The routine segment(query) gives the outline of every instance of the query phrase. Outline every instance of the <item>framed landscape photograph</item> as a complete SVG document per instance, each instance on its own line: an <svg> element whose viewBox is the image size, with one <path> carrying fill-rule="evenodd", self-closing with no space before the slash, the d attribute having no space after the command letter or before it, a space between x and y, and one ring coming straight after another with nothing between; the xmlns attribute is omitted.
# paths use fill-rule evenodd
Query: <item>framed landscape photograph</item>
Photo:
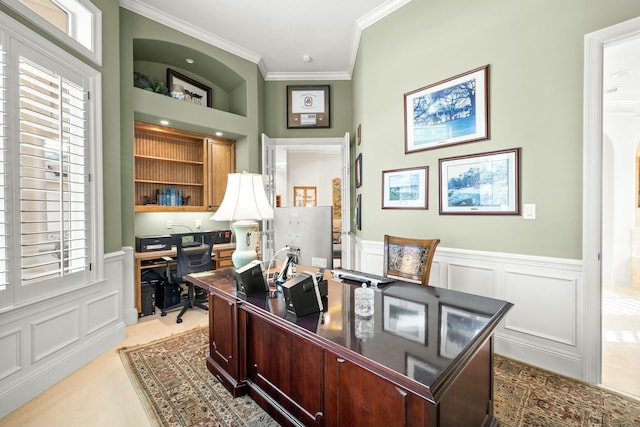
<svg viewBox="0 0 640 427"><path fill-rule="evenodd" d="M405 94L404 99L405 121L405 153L409 153L437 148L444 146L486 140L489 136L488 70L488 64L478 68Z"/></svg>
<svg viewBox="0 0 640 427"><path fill-rule="evenodd" d="M455 358L482 328L487 324L489 317L444 304L440 304L440 310L439 355L448 358Z"/></svg>
<svg viewBox="0 0 640 427"><path fill-rule="evenodd" d="M383 330L412 341L418 342L422 344L427 344L427 305L383 294Z"/></svg>
<svg viewBox="0 0 640 427"><path fill-rule="evenodd" d="M388 170L382 172L382 209L428 209L428 165L422 167Z"/></svg>
<svg viewBox="0 0 640 427"><path fill-rule="evenodd" d="M287 128L330 128L329 93L329 85L308 85L306 86L287 86Z"/></svg>
<svg viewBox="0 0 640 427"><path fill-rule="evenodd" d="M520 202L519 189L519 180L520 148L440 159L439 168L440 214L467 214L518 215Z"/></svg>
<svg viewBox="0 0 640 427"><path fill-rule="evenodd" d="M198 105L202 105L211 108L213 100L213 93L211 88L172 69L168 68L167 71L167 87L169 90L172 97L178 99Z"/></svg>

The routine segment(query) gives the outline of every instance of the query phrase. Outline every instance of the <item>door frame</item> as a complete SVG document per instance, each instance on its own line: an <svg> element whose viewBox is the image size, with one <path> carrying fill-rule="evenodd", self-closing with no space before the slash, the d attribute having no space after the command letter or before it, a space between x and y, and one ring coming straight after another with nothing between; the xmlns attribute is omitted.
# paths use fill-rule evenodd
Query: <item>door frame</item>
<svg viewBox="0 0 640 427"><path fill-rule="evenodd" d="M635 18L585 35L584 42L584 98L583 123L583 271L585 290L583 340L584 345L582 378L591 383L601 384L602 379L602 269L601 260L602 238L602 171L603 119L603 52L606 45L619 42L626 39L640 36L640 18Z"/></svg>

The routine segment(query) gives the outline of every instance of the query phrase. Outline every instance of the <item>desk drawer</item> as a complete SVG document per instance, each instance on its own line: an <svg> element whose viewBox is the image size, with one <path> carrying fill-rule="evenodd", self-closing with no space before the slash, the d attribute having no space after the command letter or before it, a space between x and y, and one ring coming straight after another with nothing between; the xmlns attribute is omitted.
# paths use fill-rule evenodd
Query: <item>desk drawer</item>
<svg viewBox="0 0 640 427"><path fill-rule="evenodd" d="M235 250L235 247L234 249L230 249L222 250L217 251L219 258L219 259L230 258Z"/></svg>
<svg viewBox="0 0 640 427"><path fill-rule="evenodd" d="M233 263L231 259L219 259L221 260L217 260L217 267L219 268L232 267L233 265Z"/></svg>

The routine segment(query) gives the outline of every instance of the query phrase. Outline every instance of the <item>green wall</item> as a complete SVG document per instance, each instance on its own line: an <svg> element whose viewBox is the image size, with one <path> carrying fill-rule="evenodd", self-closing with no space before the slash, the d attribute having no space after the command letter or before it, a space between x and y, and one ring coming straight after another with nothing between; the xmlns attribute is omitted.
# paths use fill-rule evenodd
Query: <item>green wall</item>
<svg viewBox="0 0 640 427"><path fill-rule="evenodd" d="M585 34L640 15L640 3L634 0L611 0L519 1L502 0L434 2L415 0L363 31L353 78L354 128L362 124L362 143L355 151L363 154L363 186L356 190L363 195L363 229L357 233L361 239L381 241L385 234L441 239L443 247L579 259L582 251L582 204L583 54ZM404 154L404 117L403 94L475 68L489 63L490 140ZM537 220L525 220L520 216L497 216L439 215L438 162L440 158L492 151L521 146L521 203L537 204ZM382 170L429 165L428 210L381 210L381 174Z"/></svg>

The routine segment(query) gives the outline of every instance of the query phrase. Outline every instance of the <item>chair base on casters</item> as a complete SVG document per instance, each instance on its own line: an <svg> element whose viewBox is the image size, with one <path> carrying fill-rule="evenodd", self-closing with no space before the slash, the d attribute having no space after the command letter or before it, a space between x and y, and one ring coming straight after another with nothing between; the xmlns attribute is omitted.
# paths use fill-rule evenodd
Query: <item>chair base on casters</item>
<svg viewBox="0 0 640 427"><path fill-rule="evenodd" d="M176 319L176 323L182 323L182 317L188 309L193 308L199 308L203 310L208 311L208 307L202 303L196 300L195 296L195 292L194 285L187 282L188 292L188 298L185 302L181 310Z"/></svg>

